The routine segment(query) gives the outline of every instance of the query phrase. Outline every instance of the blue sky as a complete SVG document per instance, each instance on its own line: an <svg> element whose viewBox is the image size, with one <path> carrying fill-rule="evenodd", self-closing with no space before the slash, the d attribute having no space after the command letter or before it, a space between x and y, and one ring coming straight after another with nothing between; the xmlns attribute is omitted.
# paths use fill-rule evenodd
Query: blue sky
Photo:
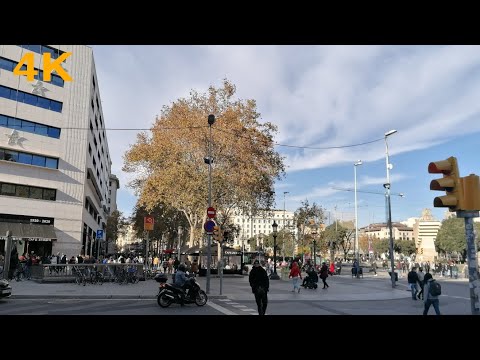
<svg viewBox="0 0 480 360"><path fill-rule="evenodd" d="M97 45L93 47L106 126L110 128L149 128L162 107L181 97L188 97L191 88L203 93L210 85L221 86L222 78L227 78L236 85L238 98L255 99L263 120L275 123L280 128L276 140L280 144L322 148L356 144L382 139L363 146L321 150L298 149L278 146L277 150L286 157L287 175L275 188L277 208L283 208L283 191L288 191L285 200L287 210L295 211L305 199L321 205L333 214L336 205L338 218L348 220L354 218L354 192L336 190L331 187L354 189L354 163L361 158L364 164L357 168L358 210L359 227L374 222L385 221L385 200L383 185L386 181L384 133L395 128L398 132L388 138L390 161L394 166L390 172L393 194L404 193L404 197L392 195L392 220L397 221L420 215L423 208L431 208L435 217L442 220L445 210L433 208L433 197L444 193L429 190L429 181L439 176L427 172L428 163L456 155L462 176L480 172L477 161L480 103L480 46L195 46L113 46ZM108 131L108 140L113 164L112 169L122 183L117 199L119 209L129 216L136 201L131 189L126 187L131 175L122 173L123 154L135 141L136 131Z"/></svg>

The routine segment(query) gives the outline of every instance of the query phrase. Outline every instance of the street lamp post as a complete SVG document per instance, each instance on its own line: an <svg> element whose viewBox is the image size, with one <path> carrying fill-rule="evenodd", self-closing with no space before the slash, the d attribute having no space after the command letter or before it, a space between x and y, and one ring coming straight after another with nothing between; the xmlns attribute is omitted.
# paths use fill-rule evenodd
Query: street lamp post
<svg viewBox="0 0 480 360"><path fill-rule="evenodd" d="M284 224L283 229L282 235L284 252L283 260L285 260L285 237L286 219L286 198L286 194L290 193L288 191L284 191L283 193L284 197L284 214L283 219L284 221L283 226ZM293 246L292 246L293 248L295 247ZM275 224L275 221L274 222Z"/></svg>
<svg viewBox="0 0 480 360"><path fill-rule="evenodd" d="M395 288L396 284L395 280L394 263L394 247L392 225L391 211L390 188L391 186L390 181L390 177L389 170L393 167L389 162L389 155L388 148L387 137L397 132L397 130L391 130L386 132L384 137L385 141L386 155L386 170L387 182L384 186L386 190L386 197L388 209L388 215L389 237L389 247L391 262L391 276L392 288Z"/></svg>
<svg viewBox="0 0 480 360"><path fill-rule="evenodd" d="M179 225L178 228L178 242L177 246L178 256L178 260L180 263L180 257L181 245L181 236L183 232L183 229L181 225Z"/></svg>
<svg viewBox="0 0 480 360"><path fill-rule="evenodd" d="M313 238L313 251L314 267L316 270L316 240L317 230L315 227L312 232Z"/></svg>
<svg viewBox="0 0 480 360"><path fill-rule="evenodd" d="M356 277L360 279L359 269L360 265L359 258L359 250L358 231L358 220L357 207L358 209L357 202L357 176L356 172L357 166L359 166L363 164L361 160L358 160L354 165L354 181L355 213L355 238L356 260Z"/></svg>
<svg viewBox="0 0 480 360"><path fill-rule="evenodd" d="M278 274L277 275L276 266L277 261L276 258L276 251L277 247L276 243L277 233L278 224L274 221L272 225L274 242L274 270L270 277L271 280L279 280L280 278Z"/></svg>
<svg viewBox="0 0 480 360"><path fill-rule="evenodd" d="M212 126L215 122L215 115L211 114L208 117L209 132L208 155L208 206L211 207L212 205L212 157L211 153L212 135ZM210 293L211 261L211 250L212 236L209 232L207 235L207 253L206 286L206 293L208 294Z"/></svg>

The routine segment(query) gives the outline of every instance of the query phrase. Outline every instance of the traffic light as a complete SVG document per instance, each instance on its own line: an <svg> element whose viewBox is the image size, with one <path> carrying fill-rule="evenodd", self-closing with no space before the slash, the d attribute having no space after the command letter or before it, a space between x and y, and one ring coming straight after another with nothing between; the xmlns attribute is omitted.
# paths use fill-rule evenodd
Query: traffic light
<svg viewBox="0 0 480 360"><path fill-rule="evenodd" d="M429 173L443 173L443 178L432 180L430 184L430 190L446 191L446 195L437 197L434 198L434 207L448 207L451 212L459 210L463 210L463 202L464 198L463 187L463 180L459 175L457 160L455 157L449 157L448 159L429 163L428 168Z"/></svg>
<svg viewBox="0 0 480 360"><path fill-rule="evenodd" d="M480 177L474 174L471 174L462 178L463 191L464 197L462 210L472 211L476 211L480 210Z"/></svg>
<svg viewBox="0 0 480 360"><path fill-rule="evenodd" d="M219 242L221 242L223 238L220 227L218 226L214 226L213 231L213 239Z"/></svg>
<svg viewBox="0 0 480 360"><path fill-rule="evenodd" d="M420 250L420 254L424 255L423 254L423 250L425 249L421 248Z"/></svg>

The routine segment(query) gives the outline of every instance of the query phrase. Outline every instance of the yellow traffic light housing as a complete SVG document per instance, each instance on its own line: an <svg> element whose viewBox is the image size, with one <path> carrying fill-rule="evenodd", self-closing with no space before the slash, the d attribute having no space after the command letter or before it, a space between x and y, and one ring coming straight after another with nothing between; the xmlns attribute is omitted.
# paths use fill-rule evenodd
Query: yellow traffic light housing
<svg viewBox="0 0 480 360"><path fill-rule="evenodd" d="M214 226L213 231L213 239L219 242L221 242L223 239L223 234L222 234L220 226Z"/></svg>
<svg viewBox="0 0 480 360"><path fill-rule="evenodd" d="M446 191L446 195L444 196L435 197L434 202L434 207L448 207L451 212L459 210L463 210L463 202L464 198L463 187L463 180L459 175L457 159L454 157L449 157L448 159L429 163L428 168L429 173L443 173L443 178L432 180L430 184L430 190Z"/></svg>
<svg viewBox="0 0 480 360"><path fill-rule="evenodd" d="M471 174L462 178L463 194L464 194L463 205L462 210L471 211L476 211L480 210L480 177L474 174Z"/></svg>

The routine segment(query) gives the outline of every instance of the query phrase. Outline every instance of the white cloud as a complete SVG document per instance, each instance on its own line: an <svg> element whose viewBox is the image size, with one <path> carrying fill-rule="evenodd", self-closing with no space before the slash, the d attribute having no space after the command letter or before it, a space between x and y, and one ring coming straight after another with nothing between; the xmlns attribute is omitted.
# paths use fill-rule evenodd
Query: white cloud
<svg viewBox="0 0 480 360"><path fill-rule="evenodd" d="M381 139L376 143L355 147L325 150L302 150L277 147L287 158L288 172L354 163L360 155L364 163L385 158L383 134L390 129L397 129L398 133L388 138L391 155L427 148L453 137L480 130L480 103L477 96L480 92L480 46L93 46L106 125L115 128L149 128L162 107L181 97L188 97L192 88L204 93L209 85L219 86L225 76L236 85L238 97L255 99L263 120L275 123L279 128L278 142L284 144L323 147L363 143L375 139ZM122 155L135 140L136 131L109 131L108 136L113 172L123 181L121 170L123 164ZM316 188L308 192L308 197L333 195L330 189ZM380 184L385 180L359 176L359 185Z"/></svg>

